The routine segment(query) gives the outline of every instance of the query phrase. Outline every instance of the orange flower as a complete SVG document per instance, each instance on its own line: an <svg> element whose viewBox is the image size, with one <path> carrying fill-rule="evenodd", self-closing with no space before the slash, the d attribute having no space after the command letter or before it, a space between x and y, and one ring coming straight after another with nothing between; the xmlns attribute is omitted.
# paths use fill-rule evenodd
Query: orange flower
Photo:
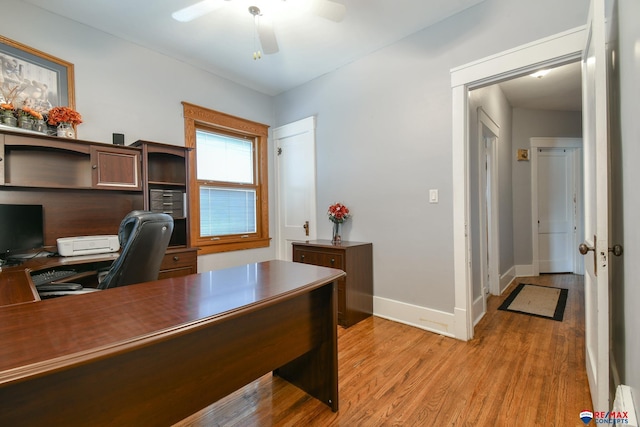
<svg viewBox="0 0 640 427"><path fill-rule="evenodd" d="M21 115L26 116L30 116L38 120L42 120L43 118L42 114L28 107L23 107L21 110Z"/></svg>
<svg viewBox="0 0 640 427"><path fill-rule="evenodd" d="M15 109L13 105L10 103L4 103L0 104L0 109L7 110L13 110Z"/></svg>
<svg viewBox="0 0 640 427"><path fill-rule="evenodd" d="M68 123L72 125L77 125L82 123L82 119L80 114L74 110L68 107L54 107L49 110L48 117L48 123L51 125L57 125L61 123Z"/></svg>

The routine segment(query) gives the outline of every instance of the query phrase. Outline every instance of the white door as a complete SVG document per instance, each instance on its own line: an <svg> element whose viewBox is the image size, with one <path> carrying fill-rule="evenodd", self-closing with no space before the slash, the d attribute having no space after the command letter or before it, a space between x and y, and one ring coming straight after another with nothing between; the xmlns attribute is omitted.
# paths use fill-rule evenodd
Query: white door
<svg viewBox="0 0 640 427"><path fill-rule="evenodd" d="M315 240L317 235L316 206L316 178L315 155L315 117L310 117L275 129L273 133L276 152L276 162L278 236L278 259L292 260L292 241Z"/></svg>
<svg viewBox="0 0 640 427"><path fill-rule="evenodd" d="M576 193L574 189L574 182L573 157L571 151L563 148L538 148L537 158L538 220L538 256L540 273L553 273L574 272L573 262L575 253L574 238L574 226L576 210Z"/></svg>
<svg viewBox="0 0 640 427"><path fill-rule="evenodd" d="M586 359L587 373L593 404L595 411L607 411L611 408L609 394L609 278L608 163L609 159L608 140L608 57L606 19L615 19L611 11L613 0L592 0L587 28L587 41L583 56L583 114L585 209L585 242L581 249L581 253L588 249L585 258L585 311Z"/></svg>

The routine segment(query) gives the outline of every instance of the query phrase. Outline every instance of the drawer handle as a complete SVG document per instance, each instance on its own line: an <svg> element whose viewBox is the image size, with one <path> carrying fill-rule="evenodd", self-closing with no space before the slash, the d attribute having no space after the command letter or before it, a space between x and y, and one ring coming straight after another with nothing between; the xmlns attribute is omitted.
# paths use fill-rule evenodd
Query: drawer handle
<svg viewBox="0 0 640 427"><path fill-rule="evenodd" d="M301 261L304 261L305 257L305 256L303 253L301 256Z"/></svg>
<svg viewBox="0 0 640 427"><path fill-rule="evenodd" d="M330 264L334 264L335 263L335 259L332 258L330 262L332 263Z"/></svg>
<svg viewBox="0 0 640 427"><path fill-rule="evenodd" d="M179 261L180 258L178 256L174 256L173 259L175 261Z"/></svg>

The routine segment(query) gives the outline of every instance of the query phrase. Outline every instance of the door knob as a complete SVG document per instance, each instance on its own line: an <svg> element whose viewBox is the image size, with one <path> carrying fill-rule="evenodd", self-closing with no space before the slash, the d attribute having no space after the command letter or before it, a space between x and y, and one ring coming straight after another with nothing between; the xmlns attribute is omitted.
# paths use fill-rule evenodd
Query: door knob
<svg viewBox="0 0 640 427"><path fill-rule="evenodd" d="M610 248L609 247L609 252L611 252L616 256L621 256L623 252L623 248L621 245L617 244ZM587 254L590 251L594 251L594 248L589 246L584 243L583 243L579 245L579 252L583 255Z"/></svg>
<svg viewBox="0 0 640 427"><path fill-rule="evenodd" d="M583 243L579 245L579 250L580 254L585 255L590 251L595 251L595 248L593 247L589 247L587 244Z"/></svg>
<svg viewBox="0 0 640 427"><path fill-rule="evenodd" d="M308 236L309 236L309 221L305 221L304 225L303 226L303 227L305 231L305 235Z"/></svg>
<svg viewBox="0 0 640 427"><path fill-rule="evenodd" d="M621 256L623 252L623 248L621 245L617 244L610 248L609 247L609 252L611 252L616 256Z"/></svg>

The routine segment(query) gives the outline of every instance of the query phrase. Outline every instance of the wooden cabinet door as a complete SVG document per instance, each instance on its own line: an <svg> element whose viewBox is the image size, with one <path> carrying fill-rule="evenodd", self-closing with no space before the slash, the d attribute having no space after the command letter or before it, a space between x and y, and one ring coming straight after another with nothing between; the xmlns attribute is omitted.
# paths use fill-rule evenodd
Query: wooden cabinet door
<svg viewBox="0 0 640 427"><path fill-rule="evenodd" d="M96 188L122 190L142 190L141 177L140 153L138 150L105 146L92 146L90 151L92 172L92 186Z"/></svg>

